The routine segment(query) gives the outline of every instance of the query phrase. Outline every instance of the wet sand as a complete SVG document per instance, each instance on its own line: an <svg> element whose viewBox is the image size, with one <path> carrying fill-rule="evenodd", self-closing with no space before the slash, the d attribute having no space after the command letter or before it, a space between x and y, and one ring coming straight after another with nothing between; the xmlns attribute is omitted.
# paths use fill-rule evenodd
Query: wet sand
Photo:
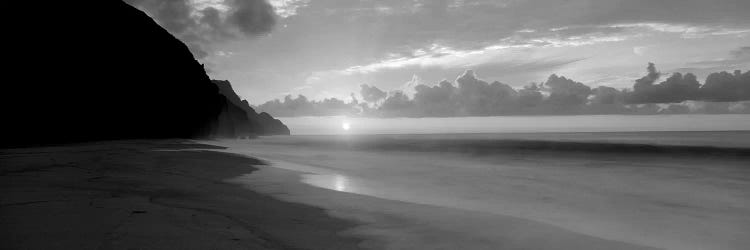
<svg viewBox="0 0 750 250"><path fill-rule="evenodd" d="M723 150L699 147L711 154L692 156L694 147L669 149L670 155L685 159L667 164L660 154L640 158L639 166L620 165L620 159L630 146L616 146L617 155L578 152L590 148L567 144L564 156L547 144L531 143L533 153L506 149L502 143L485 155L484 144L467 144L478 148L450 145L393 141L353 141L330 143L310 143L305 139L283 137L252 140L210 141L199 143L184 141L125 141L38 148L3 149L0 154L0 249L423 249L734 249L745 244L748 216L734 211L746 211L745 185L747 175L745 149ZM487 178L492 179L495 186L481 185ZM257 159L253 156L269 159L271 164ZM467 162L463 157L469 155L475 159ZM671 186L673 182L692 184ZM729 162L725 157L740 157Z"/></svg>
<svg viewBox="0 0 750 250"><path fill-rule="evenodd" d="M369 196L343 192L333 192L327 189L312 187L299 181L299 171L268 167L253 173L233 179L234 183L241 183L253 190L269 194L286 201L297 202L327 209L332 216L361 223L357 227L347 230L348 234L364 237L361 247L368 249L485 249L498 249L547 249L551 250L568 249L652 250L656 248L595 237L574 232L558 227L521 218L432 205L377 198Z"/></svg>
<svg viewBox="0 0 750 250"><path fill-rule="evenodd" d="M278 200L223 181L256 170L261 161L229 154L201 150L219 148L185 141L167 140L163 141L122 141L30 148L0 149L0 245L0 249L354 249L361 243L361 239L346 234L346 230L357 225L351 222L330 217L323 209Z"/></svg>
<svg viewBox="0 0 750 250"><path fill-rule="evenodd" d="M747 166L750 149L706 146L703 139L690 144L683 140L676 146L651 133L653 144L620 143L622 135L598 134L585 137L585 141L558 141L555 134L546 134L548 141L488 139L458 136L373 136L271 137L248 141L207 142L229 148L224 151L267 160L272 165L233 180L252 189L288 201L297 202L327 209L333 215L363 223L351 233L380 241L376 248L397 249L746 249L750 225L748 192L750 171Z"/></svg>

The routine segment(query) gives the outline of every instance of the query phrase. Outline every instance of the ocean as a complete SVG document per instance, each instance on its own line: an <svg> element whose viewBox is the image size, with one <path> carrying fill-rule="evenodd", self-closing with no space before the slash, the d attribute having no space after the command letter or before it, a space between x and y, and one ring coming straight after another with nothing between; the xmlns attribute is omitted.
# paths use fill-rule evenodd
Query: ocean
<svg viewBox="0 0 750 250"><path fill-rule="evenodd" d="M326 209L330 215L359 221L363 225L342 233L366 239L362 247L393 249L743 249L750 244L750 122L750 116L648 116L642 117L578 116L562 124L562 117L524 117L510 122L505 118L477 118L494 127L475 129L444 131L465 118L429 118L439 120L401 120L400 124L413 124L408 128L368 123L358 119L326 118L320 124L344 122L350 123L350 130L327 134L266 137L253 140L228 140L207 142L229 148L223 151L264 159L268 165L253 173L230 180L283 200L302 203ZM612 120L633 118L640 128L661 128L641 131L610 125ZM441 133L425 133L425 124L436 124L428 130ZM709 120L721 122L721 126L708 126ZM674 124L670 132L663 124ZM298 126L290 122L292 131ZM362 129L366 123L372 130Z"/></svg>
<svg viewBox="0 0 750 250"><path fill-rule="evenodd" d="M339 116L325 117L284 117L280 118L290 129L293 135L333 135L356 134L436 134L493 133L528 133L551 132L630 132L657 131L725 131L750 130L750 115L744 114L720 115L693 114L689 115L590 115L568 116L519 116L485 117L418 118L372 118ZM349 127L348 131L342 128L345 123Z"/></svg>

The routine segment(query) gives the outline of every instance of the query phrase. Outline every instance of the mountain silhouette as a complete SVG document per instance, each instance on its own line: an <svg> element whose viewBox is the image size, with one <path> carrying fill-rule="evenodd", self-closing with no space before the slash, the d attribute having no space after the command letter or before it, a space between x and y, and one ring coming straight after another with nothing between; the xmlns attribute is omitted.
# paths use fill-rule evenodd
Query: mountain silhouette
<svg viewBox="0 0 750 250"><path fill-rule="evenodd" d="M270 134L289 134L288 127L266 114L258 114L237 102L233 91L224 91L210 80L204 68L192 55L185 44L174 37L143 12L119 0L99 0L93 1L13 3L13 8L24 8L35 12L29 20L20 20L10 28L11 46L6 61L12 64L2 87L2 145L8 146L120 139L234 137Z"/></svg>
<svg viewBox="0 0 750 250"><path fill-rule="evenodd" d="M274 119L270 114L263 112L259 114L253 109L247 101L240 98L233 89L229 81L223 80L213 80L219 89L220 93L225 96L230 103L244 111L248 119L248 124L241 128L250 129L242 132L252 134L281 135L286 135L290 134L289 129L282 122L277 119Z"/></svg>

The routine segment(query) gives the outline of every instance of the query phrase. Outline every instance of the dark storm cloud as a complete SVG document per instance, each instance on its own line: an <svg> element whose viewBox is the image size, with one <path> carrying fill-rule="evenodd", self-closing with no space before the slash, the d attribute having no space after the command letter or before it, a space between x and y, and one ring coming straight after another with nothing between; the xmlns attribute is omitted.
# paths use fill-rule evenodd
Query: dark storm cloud
<svg viewBox="0 0 750 250"><path fill-rule="evenodd" d="M647 70L648 74L645 76L637 80L634 86L634 89L645 88L652 86L654 82L660 78L661 77L661 73L657 71L654 63L648 63Z"/></svg>
<svg viewBox="0 0 750 250"><path fill-rule="evenodd" d="M653 83L660 78L661 74L656 69L654 63L650 63L647 68L648 74L642 78L637 80L633 87L633 91L626 96L627 103L676 103L688 100L696 100L699 96L700 84L694 75L690 73L683 75L680 73L674 73L664 81L658 84Z"/></svg>
<svg viewBox="0 0 750 250"><path fill-rule="evenodd" d="M208 46L212 43L245 36L255 36L270 32L274 26L276 17L272 6L264 0L224 0L223 4L227 7L226 13L214 7L207 7L201 10L197 10L190 0L124 0L130 4L137 7L145 12L171 33L188 45L190 49L198 59L208 55Z"/></svg>
<svg viewBox="0 0 750 250"><path fill-rule="evenodd" d="M708 76L704 84L700 89L700 94L702 99L710 101L721 101L725 102L730 101L735 101L750 100L750 70L743 73L739 70L737 70L732 73L725 72L713 73Z"/></svg>
<svg viewBox="0 0 750 250"><path fill-rule="evenodd" d="M591 88L579 82L574 81L574 80L552 74L543 85L549 91L550 95L547 100L550 104L567 106L572 105L581 105L586 103L589 95L591 94Z"/></svg>
<svg viewBox="0 0 750 250"><path fill-rule="evenodd" d="M544 95L542 94L541 89L536 83L531 83L518 91L519 96L518 103L521 108L529 108L536 107L540 105L544 99Z"/></svg>
<svg viewBox="0 0 750 250"><path fill-rule="evenodd" d="M750 70L744 73L740 70L737 70L732 73L726 72L718 72L709 74L702 86L698 81L695 75L690 73L684 74L678 73L674 73L664 81L658 84L653 84L658 78L659 74L656 70L654 65L650 63L648 69L648 75L636 81L632 92L626 93L625 98L626 102L638 104L649 103L677 103L689 100L695 100L725 102L740 101L750 100Z"/></svg>
<svg viewBox="0 0 750 250"><path fill-rule="evenodd" d="M295 99L288 95L284 101L275 100L259 106L260 110L279 116L332 115L354 115L384 117L441 117L464 116L517 115L605 114L667 114L690 113L750 113L750 70L743 73L738 70L732 73L722 72L710 74L702 86L692 73L675 73L658 84L660 74L653 63L649 63L645 77L637 79L633 89L620 90L605 86L593 88L569 78L553 74L540 84L533 83L518 89L497 81L490 83L478 77L473 70L467 70L456 79L455 83L444 80L434 85L419 84L414 87L414 96L410 97L400 91L393 91L385 97L385 92L373 86L361 85L363 95L372 104L352 102L348 103L337 99L328 99L321 101L311 101L302 96Z"/></svg>
<svg viewBox="0 0 750 250"><path fill-rule="evenodd" d="M680 73L674 73L664 81L658 84L642 87L634 90L628 98L629 101L635 103L676 103L688 100L694 100L699 99L700 84L694 74L688 73L684 75Z"/></svg>
<svg viewBox="0 0 750 250"><path fill-rule="evenodd" d="M458 85L456 98L459 105L458 114L480 114L484 115L491 114L499 114L508 112L514 106L517 99L517 93L511 86L496 81L489 83L476 77L475 73L471 70L467 70L464 74L456 79Z"/></svg>
<svg viewBox="0 0 750 250"><path fill-rule="evenodd" d="M264 0L235 0L233 1L229 1L233 11L231 11L227 19L227 23L236 27L243 33L250 36L260 34L264 34L270 32L276 21L275 18L276 16L272 6Z"/></svg>
<svg viewBox="0 0 750 250"><path fill-rule="evenodd" d="M386 109L381 108L376 111L376 115L389 116L445 116L468 115L482 115L505 114L513 111L517 105L518 93L510 86L496 81L489 83L477 77L472 70L468 70L456 79L457 87L447 81L442 81L433 87L422 84L415 86L414 98L410 100L408 96L398 93L389 97L383 105ZM390 104L386 107L385 103Z"/></svg>
<svg viewBox="0 0 750 250"><path fill-rule="evenodd" d="M605 86L599 86L599 87L592 89L592 93L590 99L590 103L593 105L607 105L620 104L624 102L623 95L622 91L616 89L611 87Z"/></svg>
<svg viewBox="0 0 750 250"><path fill-rule="evenodd" d="M415 105L422 108L421 113L426 116L451 116L456 115L457 100L455 96L457 92L457 88L453 86L453 84L445 80L434 86L430 87L425 85L418 85L414 88L416 92L413 101Z"/></svg>

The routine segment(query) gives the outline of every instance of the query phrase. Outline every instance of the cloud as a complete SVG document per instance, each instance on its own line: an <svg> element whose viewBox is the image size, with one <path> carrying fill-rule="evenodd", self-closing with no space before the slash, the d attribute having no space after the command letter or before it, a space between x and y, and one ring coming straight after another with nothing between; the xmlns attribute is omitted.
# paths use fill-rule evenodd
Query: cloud
<svg viewBox="0 0 750 250"><path fill-rule="evenodd" d="M458 51L472 51L495 45L500 41L518 35L528 41L534 38L554 44L563 45L586 44L596 42L621 40L627 38L618 34L633 31L640 33L648 31L677 33L693 35L717 35L738 34L750 31L747 24L750 20L745 13L750 6L745 0L719 0L713 1L691 0L665 0L657 2L646 0L602 0L598 1L582 0L516 1L479 0L461 1L342 0L319 0L307 2L295 10L296 14L289 23L289 27L307 37L328 36L332 30L348 32L348 35L366 38L355 42L373 45L374 61L386 59L384 55L395 53L406 55L413 51L436 44Z"/></svg>
<svg viewBox="0 0 750 250"><path fill-rule="evenodd" d="M648 62L647 70L648 74L645 76L637 80L633 88L637 91L642 88L645 89L651 87L655 81L659 79L661 77L661 73L656 70L655 64L650 62L649 64Z"/></svg>
<svg viewBox="0 0 750 250"><path fill-rule="evenodd" d="M635 46L637 47L633 47L633 53L639 56L643 56L646 52L648 48L647 46Z"/></svg>
<svg viewBox="0 0 750 250"><path fill-rule="evenodd" d="M734 57L732 58L743 59L750 59L750 46L744 46L737 49L730 52L730 54Z"/></svg>
<svg viewBox="0 0 750 250"><path fill-rule="evenodd" d="M674 73L664 81L658 84L637 84L633 92L628 93L625 100L629 103L677 103L689 100L697 100L700 96L699 90L701 86L694 74L688 73L684 75L680 73Z"/></svg>
<svg viewBox="0 0 750 250"><path fill-rule="evenodd" d="M697 61L689 63L689 65L702 68L731 67L746 67L750 66L750 46L744 46L730 51L725 55L724 55L719 58L708 60Z"/></svg>
<svg viewBox="0 0 750 250"><path fill-rule="evenodd" d="M750 70L743 73L739 70L737 70L732 73L725 72L713 73L708 76L704 85L700 87L700 92L701 99L711 101L724 101L722 102L733 101L750 100Z"/></svg>
<svg viewBox="0 0 750 250"><path fill-rule="evenodd" d="M360 76L356 81L331 82L331 88L346 88L338 97L358 89L360 83L392 88L387 82L397 85L409 79L394 75L369 77L380 72L409 71L414 68L445 68L445 75L435 79L421 72L408 72L408 77L417 74L427 82L436 83L447 77L453 78L464 69L471 68L480 72L490 81L498 79L493 77L494 72L478 68L482 64L509 61L500 51L514 49L496 49L505 46L518 46L517 50L532 48L527 56L573 58L584 55L591 60L556 71L544 71L546 77L548 72L576 73L577 80L589 84L596 74L605 74L603 68L609 68L610 74L631 74L632 67L621 67L632 55L619 49L637 46L652 46L642 59L659 60L669 69L685 65L671 65L670 62L699 58L719 46L741 42L740 34L720 35L750 29L750 19L745 12L750 7L747 0L596 0L558 0L540 1L518 0L451 0L447 1L399 0L269 0L279 16L278 27L271 35L248 44L226 43L216 45L222 49L236 51L238 55L248 55L265 60L248 60L213 58L219 65L228 67L213 74L244 85L256 85L266 80L240 71L247 68L273 68L289 70L293 73L273 80L275 87L288 89L299 84L303 76L312 72L343 71ZM529 74L522 77L502 78L503 81L525 84L531 80L542 79L540 74ZM252 99L265 101L269 97L268 92L254 91ZM682 33L706 35L706 39L682 39ZM673 53L680 48L696 48L690 53ZM576 45L580 47L567 50L558 48ZM282 90L272 89L274 94ZM302 92L310 96L315 94L308 92ZM702 78L707 74L696 74ZM436 50L429 50L436 44ZM586 66L596 64L596 68Z"/></svg>
<svg viewBox="0 0 750 250"><path fill-rule="evenodd" d="M444 80L439 83L435 86L419 85L415 87L415 93L413 102L414 102L416 106L421 107L420 113L425 116L436 116L440 117L447 116L454 116L459 112L456 108L458 105L458 101L455 96L458 91L456 87L451 83Z"/></svg>
<svg viewBox="0 0 750 250"><path fill-rule="evenodd" d="M342 74L365 74L405 68L429 68L433 67L448 68L454 68L488 64L513 64L517 66L539 64L539 65L552 64L562 65L582 60L584 58L562 59L553 60L528 58L528 49L532 48L573 47L608 42L624 41L628 36L618 35L604 35L597 33L572 36L554 36L514 37L506 39L502 42L490 44L485 47L472 49L458 49L435 43L409 51L406 55L401 55L366 64L351 66L337 71Z"/></svg>
<svg viewBox="0 0 750 250"><path fill-rule="evenodd" d="M549 97L547 98L547 102L553 105L567 106L576 105L581 105L586 103L589 95L591 94L591 88L579 82L574 81L570 79L552 74L543 85L550 93Z"/></svg>
<svg viewBox="0 0 750 250"><path fill-rule="evenodd" d="M518 91L519 96L518 103L521 108L532 108L541 105L544 99L544 95L542 94L541 89L536 83L531 83Z"/></svg>
<svg viewBox="0 0 750 250"><path fill-rule="evenodd" d="M597 114L667 114L690 113L750 113L750 71L743 73L738 70L733 73L721 72L711 74L702 86L693 74L674 73L663 81L657 84L661 74L653 63L649 63L644 77L637 79L632 90L620 90L605 86L593 88L569 78L553 74L540 84L533 83L518 89L497 81L490 83L478 77L473 70L467 70L456 78L455 82L444 80L434 85L420 84L414 86L414 96L410 97L400 90L393 91L388 94L375 86L361 85L360 93L365 100L374 106L354 101L348 103L334 98L321 101L310 101L304 96L293 98L287 96L284 101L276 100L268 102L258 107L262 111L278 116L343 115L386 117L440 117L463 116L526 115Z"/></svg>
<svg viewBox="0 0 750 250"><path fill-rule="evenodd" d="M497 81L490 83L477 78L473 70L468 70L456 79L458 85L457 94L457 102L459 106L458 114L477 115L481 115L500 114L505 113L514 106L517 98L517 93L513 88L506 84L501 83Z"/></svg>
<svg viewBox="0 0 750 250"><path fill-rule="evenodd" d="M144 11L169 32L185 43L197 58L208 57L211 44L247 36L255 36L269 33L275 25L276 15L271 5L264 0L217 0L213 1L177 0L124 0L128 3Z"/></svg>
<svg viewBox="0 0 750 250"><path fill-rule="evenodd" d="M711 25L697 25L674 23L659 23L654 22L650 23L622 23L603 26L605 27L635 29L644 29L652 31L668 33L677 33L683 38L700 38L708 36L723 36L727 35L744 36L750 33L750 27L733 28Z"/></svg>
<svg viewBox="0 0 750 250"><path fill-rule="evenodd" d="M415 111L413 110L414 102L411 101L407 95L400 91L393 91L384 101L378 108L378 113L384 116L410 116Z"/></svg>
<svg viewBox="0 0 750 250"><path fill-rule="evenodd" d="M261 110L277 117L304 116L330 116L351 115L355 115L360 113L359 103L355 99L351 102L347 103L345 101L335 98L330 98L319 101L312 101L300 94L297 98L293 98L291 95L287 95L282 102L278 99L267 102L256 107L257 110Z"/></svg>
<svg viewBox="0 0 750 250"><path fill-rule="evenodd" d="M605 86L600 86L591 90L590 103L594 105L611 105L620 104L624 103L622 91L616 89L611 87Z"/></svg>
<svg viewBox="0 0 750 250"><path fill-rule="evenodd" d="M362 86L361 84L361 89L360 93L364 101L372 103L377 102L383 99L387 96L387 93L374 86L371 86L364 84Z"/></svg>
<svg viewBox="0 0 750 250"><path fill-rule="evenodd" d="M653 84L660 76L653 63L649 63L647 70L648 74L642 78L637 80L632 91L625 94L625 101L628 103L640 104L647 103L679 103L690 100L728 102L750 100L750 71L743 73L738 69L732 73L724 72L710 73L702 86L699 82L694 74L690 73L684 74L678 73L674 73L664 81L658 84Z"/></svg>
<svg viewBox="0 0 750 250"><path fill-rule="evenodd" d="M274 8L276 13L279 17L286 18L299 14L297 12L297 8L301 8L309 4L310 0L269 0L269 2Z"/></svg>
<svg viewBox="0 0 750 250"><path fill-rule="evenodd" d="M276 22L274 11L272 6L264 0L234 0L230 2L230 7L235 11L230 11L227 17L226 22L227 28L235 27L244 34L250 36L269 33L275 24Z"/></svg>
<svg viewBox="0 0 750 250"><path fill-rule="evenodd" d="M728 113L741 114L750 114L750 101L730 102L717 102L695 101L685 101L685 102L669 105L667 109L661 109L660 113L670 114L676 109L680 113L693 113L716 114L724 114Z"/></svg>

